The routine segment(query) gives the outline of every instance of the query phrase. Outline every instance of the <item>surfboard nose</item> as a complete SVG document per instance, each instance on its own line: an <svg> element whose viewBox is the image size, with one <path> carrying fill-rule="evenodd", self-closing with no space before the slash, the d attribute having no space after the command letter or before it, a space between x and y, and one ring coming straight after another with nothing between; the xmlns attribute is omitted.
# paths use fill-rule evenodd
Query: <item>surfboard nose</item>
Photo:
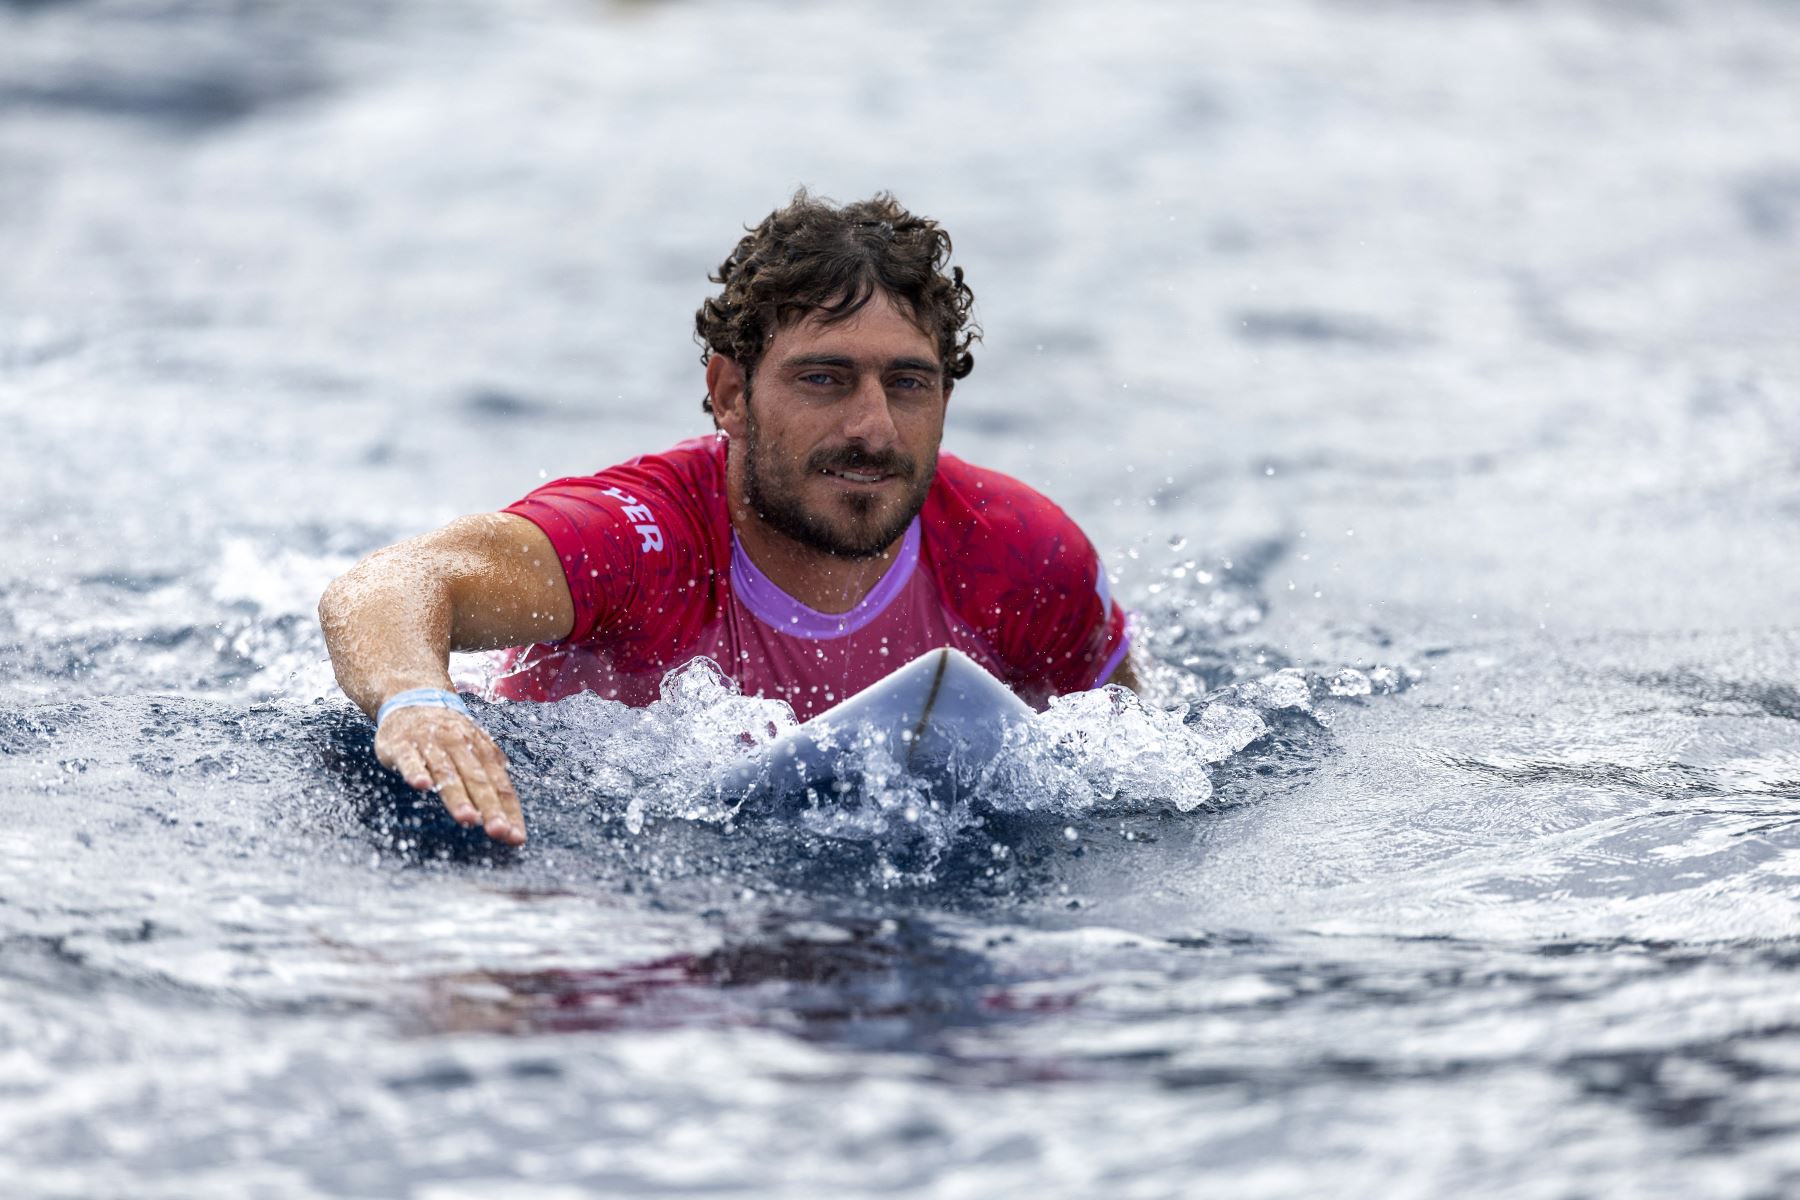
<svg viewBox="0 0 1800 1200"><path fill-rule="evenodd" d="M987 761L1001 749L1007 727L1032 716L1032 709L969 656L950 646L926 652L869 687L774 740L751 760L721 775L720 788L728 794L798 791L851 780L871 754L881 752L910 772L936 785L951 785L956 767Z"/></svg>

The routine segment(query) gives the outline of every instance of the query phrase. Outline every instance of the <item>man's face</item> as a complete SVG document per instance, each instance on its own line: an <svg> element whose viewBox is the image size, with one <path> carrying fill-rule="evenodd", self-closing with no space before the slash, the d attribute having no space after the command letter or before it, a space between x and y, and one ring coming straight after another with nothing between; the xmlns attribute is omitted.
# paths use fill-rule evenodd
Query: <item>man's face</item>
<svg viewBox="0 0 1800 1200"><path fill-rule="evenodd" d="M948 393L935 345L885 293L877 292L863 308L847 320L827 325L812 314L777 331L757 367L743 400L744 500L762 523L809 548L844 559L878 556L898 539L921 508L934 475Z"/></svg>

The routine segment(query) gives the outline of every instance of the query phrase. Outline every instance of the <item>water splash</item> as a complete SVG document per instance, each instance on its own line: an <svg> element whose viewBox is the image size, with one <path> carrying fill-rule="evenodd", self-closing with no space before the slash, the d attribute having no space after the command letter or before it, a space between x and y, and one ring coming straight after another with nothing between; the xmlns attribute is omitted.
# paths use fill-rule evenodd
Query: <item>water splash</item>
<svg viewBox="0 0 1800 1200"><path fill-rule="evenodd" d="M1056 698L1046 712L1011 731L1005 747L983 776L981 792L986 801L1000 811L1042 811L1073 819L1111 811L1146 811L1167 807L1185 813L1213 798L1209 767L1248 745L1266 729L1253 713L1239 708L1201 729L1186 726L1187 706L1164 710L1150 705L1122 687L1111 687Z"/></svg>
<svg viewBox="0 0 1800 1200"><path fill-rule="evenodd" d="M1160 705L1117 686L1057 697L1045 711L1009 729L997 755L952 757L942 771L921 777L896 760L888 730L852 730L834 746L834 782L765 804L720 787L721 778L798 724L786 702L748 696L713 662L702 657L666 675L660 699L641 710L584 693L552 704L495 704L482 718L507 744L556 745L555 761L541 781L566 794L590 795L598 817L619 821L633 838L655 823L684 822L726 830L751 821L767 834L867 846L880 852L877 882L924 878L943 856L972 838L990 839L992 821L1018 819L1074 826L1101 817L1193 812L1216 802L1213 769L1252 748L1283 720L1320 720L1319 705L1335 697L1368 695L1377 686L1361 672L1341 672L1328 678L1288 668L1230 685L1200 700Z"/></svg>

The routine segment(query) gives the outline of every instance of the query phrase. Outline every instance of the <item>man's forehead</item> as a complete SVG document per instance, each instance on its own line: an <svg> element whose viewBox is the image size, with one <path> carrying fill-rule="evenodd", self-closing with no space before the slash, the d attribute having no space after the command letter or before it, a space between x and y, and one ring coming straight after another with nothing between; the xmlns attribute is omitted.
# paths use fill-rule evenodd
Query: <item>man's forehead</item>
<svg viewBox="0 0 1800 1200"><path fill-rule="evenodd" d="M833 315L831 302L787 313L770 334L771 340L784 333L810 340L838 333L850 336L864 336L888 329L903 336L914 335L929 343L933 339L919 319L912 306L877 287L862 305L849 314Z"/></svg>

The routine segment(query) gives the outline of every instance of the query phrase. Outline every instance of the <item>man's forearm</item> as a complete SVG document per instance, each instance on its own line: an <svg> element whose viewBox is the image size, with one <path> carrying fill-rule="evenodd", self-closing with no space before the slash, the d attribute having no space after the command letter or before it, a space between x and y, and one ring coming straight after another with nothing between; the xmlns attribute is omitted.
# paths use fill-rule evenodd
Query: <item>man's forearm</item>
<svg viewBox="0 0 1800 1200"><path fill-rule="evenodd" d="M390 550L366 559L330 585L319 603L319 616L339 687L372 718L384 699L400 691L422 687L450 689L448 662L452 634L453 606L448 583L414 562L398 562L402 555Z"/></svg>

